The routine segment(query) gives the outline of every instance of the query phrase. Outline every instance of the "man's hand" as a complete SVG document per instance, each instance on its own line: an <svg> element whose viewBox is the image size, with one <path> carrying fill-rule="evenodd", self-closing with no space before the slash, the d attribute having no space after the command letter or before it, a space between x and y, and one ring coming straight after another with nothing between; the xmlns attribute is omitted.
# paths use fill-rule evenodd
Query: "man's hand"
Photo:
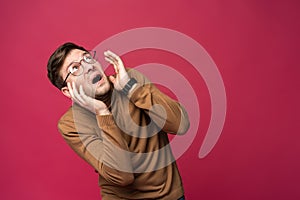
<svg viewBox="0 0 300 200"><path fill-rule="evenodd" d="M79 89L79 93L76 87L74 82L72 82L72 86L68 81L67 85L69 90L69 92L72 98L73 102L75 102L81 106L87 109L96 114L101 115L105 115L110 114L110 112L107 107L105 103L101 101L94 98L92 98L86 95L83 90L82 85L80 85Z"/></svg>
<svg viewBox="0 0 300 200"><path fill-rule="evenodd" d="M125 69L124 65L120 57L109 50L104 52L105 58L106 62L107 61L114 66L116 77L111 76L109 77L110 81L114 84L114 88L119 91L123 89L130 79L128 74Z"/></svg>

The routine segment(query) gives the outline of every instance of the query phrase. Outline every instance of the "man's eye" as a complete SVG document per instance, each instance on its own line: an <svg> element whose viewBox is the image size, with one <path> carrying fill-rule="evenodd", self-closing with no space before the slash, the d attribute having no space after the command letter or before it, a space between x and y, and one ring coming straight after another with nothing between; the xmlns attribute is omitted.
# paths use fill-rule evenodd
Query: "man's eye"
<svg viewBox="0 0 300 200"><path fill-rule="evenodd" d="M84 59L86 62L90 62L92 59L93 58L89 55L90 56L85 56Z"/></svg>
<svg viewBox="0 0 300 200"><path fill-rule="evenodd" d="M70 72L73 73L79 69L79 66L75 65L70 67Z"/></svg>

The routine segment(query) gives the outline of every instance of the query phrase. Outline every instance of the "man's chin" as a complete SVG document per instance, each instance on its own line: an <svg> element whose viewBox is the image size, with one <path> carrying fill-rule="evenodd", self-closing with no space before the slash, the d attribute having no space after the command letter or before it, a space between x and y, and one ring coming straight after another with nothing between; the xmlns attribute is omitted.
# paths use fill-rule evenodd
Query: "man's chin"
<svg viewBox="0 0 300 200"><path fill-rule="evenodd" d="M110 90L111 87L109 82L106 82L96 88L95 95L97 96L101 96L107 94Z"/></svg>

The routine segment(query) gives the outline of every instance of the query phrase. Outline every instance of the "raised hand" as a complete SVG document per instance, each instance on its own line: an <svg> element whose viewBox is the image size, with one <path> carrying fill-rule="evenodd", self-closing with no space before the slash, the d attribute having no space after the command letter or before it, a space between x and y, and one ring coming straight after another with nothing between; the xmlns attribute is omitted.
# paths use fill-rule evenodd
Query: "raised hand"
<svg viewBox="0 0 300 200"><path fill-rule="evenodd" d="M96 114L103 115L111 114L107 107L105 103L101 101L91 97L87 96L83 90L83 88L81 84L79 87L79 92L77 89L74 82L72 82L72 86L68 81L67 85L70 94L73 101L83 107Z"/></svg>
<svg viewBox="0 0 300 200"><path fill-rule="evenodd" d="M124 65L120 57L114 53L108 50L104 52L105 58L106 62L107 61L114 66L116 77L111 76L109 77L110 81L114 84L114 88L119 91L122 90L127 83L130 79L129 75L128 74L125 69Z"/></svg>

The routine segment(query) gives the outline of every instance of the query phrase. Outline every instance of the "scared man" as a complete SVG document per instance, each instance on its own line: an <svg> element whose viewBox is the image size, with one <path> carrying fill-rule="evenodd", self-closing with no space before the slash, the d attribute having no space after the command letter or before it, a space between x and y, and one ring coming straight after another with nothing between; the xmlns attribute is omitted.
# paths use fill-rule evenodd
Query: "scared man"
<svg viewBox="0 0 300 200"><path fill-rule="evenodd" d="M76 153L93 167L99 175L99 185L101 189L102 200L127 199L156 199L171 200L184 199L184 191L181 178L169 144L167 133L174 134L183 134L189 129L189 120L185 109L177 102L161 92L140 73L133 69L126 69L120 57L110 51L104 52L105 60L114 66L115 76L106 76L100 64L95 58L96 52L88 51L84 48L73 43L65 43L56 49L49 59L47 67L48 77L53 85L59 89L61 93L72 100L73 104L59 120L58 127L65 140Z"/></svg>

